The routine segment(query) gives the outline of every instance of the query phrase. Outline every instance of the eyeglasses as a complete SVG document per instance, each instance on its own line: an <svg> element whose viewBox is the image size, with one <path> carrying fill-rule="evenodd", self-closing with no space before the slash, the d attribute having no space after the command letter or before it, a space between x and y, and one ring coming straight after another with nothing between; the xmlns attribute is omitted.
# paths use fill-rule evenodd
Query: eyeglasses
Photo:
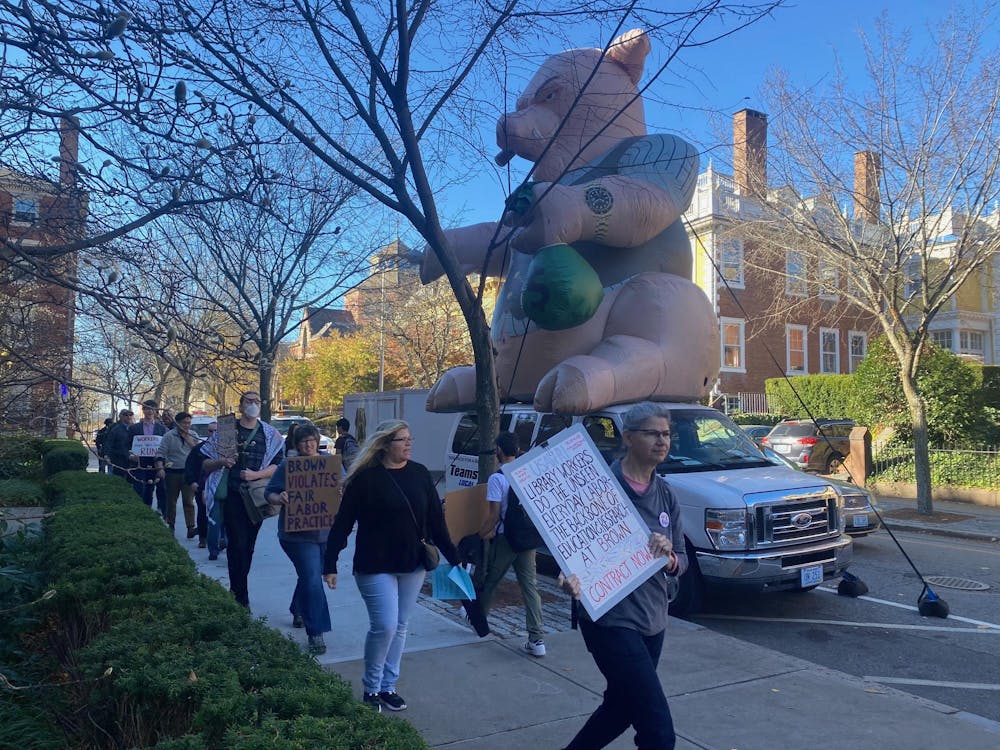
<svg viewBox="0 0 1000 750"><path fill-rule="evenodd" d="M400 442L408 444L413 444L413 437L401 437L399 438L392 438L389 442Z"/></svg>
<svg viewBox="0 0 1000 750"><path fill-rule="evenodd" d="M662 430L664 431L649 429L638 429L630 431L632 432L638 433L653 439L661 438L665 440L669 440L671 436L671 432L668 430Z"/></svg>

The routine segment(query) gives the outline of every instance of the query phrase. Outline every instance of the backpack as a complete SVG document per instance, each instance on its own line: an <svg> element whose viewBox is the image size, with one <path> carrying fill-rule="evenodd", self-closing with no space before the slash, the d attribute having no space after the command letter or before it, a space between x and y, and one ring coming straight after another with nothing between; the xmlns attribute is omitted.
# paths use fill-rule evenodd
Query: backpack
<svg viewBox="0 0 1000 750"><path fill-rule="evenodd" d="M544 541L525 510L512 488L507 493L507 509L503 519L504 529L503 533L514 552L520 552L544 546Z"/></svg>

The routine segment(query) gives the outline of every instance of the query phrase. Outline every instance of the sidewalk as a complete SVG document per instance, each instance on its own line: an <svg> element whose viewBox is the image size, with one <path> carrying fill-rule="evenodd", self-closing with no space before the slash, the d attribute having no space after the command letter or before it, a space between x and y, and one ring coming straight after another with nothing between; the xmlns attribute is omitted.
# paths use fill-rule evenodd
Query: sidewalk
<svg viewBox="0 0 1000 750"><path fill-rule="evenodd" d="M659 672L674 714L680 750L842 750L884 750L901 747L994 750L1000 746L1000 724L723 635L681 620L671 619ZM538 750L564 747L599 702L604 683L578 633L568 630L568 605L553 586L544 585L547 656L538 660L517 651L525 636L513 631L520 619L517 609L496 616L499 634L479 640L448 603L432 602L418 606L411 621L399 690L410 705L398 718L414 724L431 747L458 750ZM335 631L326 636L328 652L317 661L353 684L360 695L361 655L369 620L350 573L351 546L341 555L341 587L327 593ZM259 536L250 581L251 611L303 646L305 631L292 629L288 606L296 575L277 543L275 521L267 520ZM200 571L228 586L224 553L217 562L207 561L207 552L179 532L177 541L193 556ZM609 746L615 750L634 748L631 730ZM881 507L896 508L889 499Z"/></svg>
<svg viewBox="0 0 1000 750"><path fill-rule="evenodd" d="M916 511L916 500L878 496L877 507L892 531L930 532L936 534L987 542L1000 542L1000 508L977 505L971 503L935 500L933 504L934 513L928 517Z"/></svg>

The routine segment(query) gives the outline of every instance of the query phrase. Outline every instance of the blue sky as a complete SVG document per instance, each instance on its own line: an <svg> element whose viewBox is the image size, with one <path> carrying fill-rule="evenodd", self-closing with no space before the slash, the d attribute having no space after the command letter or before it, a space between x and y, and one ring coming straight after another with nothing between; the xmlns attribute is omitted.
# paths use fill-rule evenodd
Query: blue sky
<svg viewBox="0 0 1000 750"><path fill-rule="evenodd" d="M674 132L687 138L703 151L702 169L710 157L719 169L729 172L731 161L731 114L743 108L764 109L760 91L770 70L785 69L797 84L821 85L830 79L837 58L851 80L861 80L864 72L859 30L873 35L876 21L885 10L895 30L909 29L916 45L927 42L927 30L947 14L949 3L929 0L795 0L756 24L708 46L684 51L647 93L646 114L650 132ZM488 163L482 163L482 177L444 194L439 209L446 224L496 220L505 195ZM598 46L607 42L607 33L595 28L591 39L580 33L578 46ZM645 82L662 59L663 50L654 49L647 63ZM515 181L525 174L529 165L521 159L513 160L511 178ZM511 108L523 82L513 82L506 106ZM492 148L493 122L485 123L487 147Z"/></svg>

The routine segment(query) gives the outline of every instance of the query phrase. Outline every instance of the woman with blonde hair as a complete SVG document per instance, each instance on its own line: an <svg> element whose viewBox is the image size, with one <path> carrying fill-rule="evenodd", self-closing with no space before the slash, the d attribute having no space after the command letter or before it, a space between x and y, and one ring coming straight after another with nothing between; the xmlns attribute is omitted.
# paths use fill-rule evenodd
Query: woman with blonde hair
<svg viewBox="0 0 1000 750"><path fill-rule="evenodd" d="M396 689L409 618L426 574L424 563L424 541L434 544L452 565L458 564L457 551L447 532L441 503L429 472L423 465L410 460L413 440L407 422L392 420L380 424L358 452L346 477L343 498L329 534L324 564L324 580L331 589L337 588L337 559L356 523L357 531L353 569L356 583L368 610L370 625L365 644L364 702L375 709L404 710L408 706Z"/></svg>

